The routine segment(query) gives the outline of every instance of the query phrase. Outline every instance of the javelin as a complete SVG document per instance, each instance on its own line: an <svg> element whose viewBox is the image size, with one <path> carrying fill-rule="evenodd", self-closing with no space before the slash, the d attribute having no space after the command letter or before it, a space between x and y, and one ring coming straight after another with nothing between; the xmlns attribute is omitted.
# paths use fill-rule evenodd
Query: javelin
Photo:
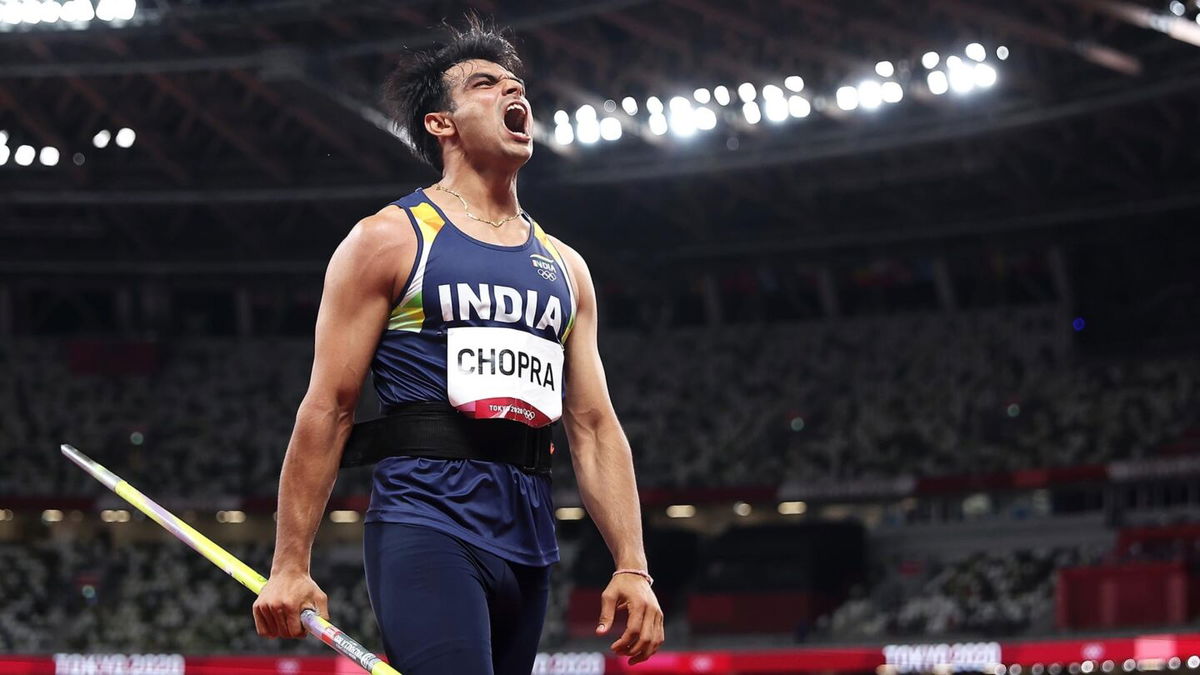
<svg viewBox="0 0 1200 675"><path fill-rule="evenodd" d="M265 578L227 551L149 498L121 478L68 444L61 444L62 453L110 489L257 595L267 582ZM301 621L308 632L373 675L401 675L376 655L368 650L309 607L301 611Z"/></svg>

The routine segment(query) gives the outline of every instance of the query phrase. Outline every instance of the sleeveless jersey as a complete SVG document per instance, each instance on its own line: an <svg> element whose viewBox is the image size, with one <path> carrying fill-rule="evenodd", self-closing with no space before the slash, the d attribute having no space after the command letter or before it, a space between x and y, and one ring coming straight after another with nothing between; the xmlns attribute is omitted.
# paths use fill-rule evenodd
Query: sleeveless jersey
<svg viewBox="0 0 1200 675"><path fill-rule="evenodd" d="M418 239L417 253L404 291L394 306L372 362L375 386L383 408L414 401L447 401L468 417L513 419L537 428L560 417L565 383L563 348L576 314L576 297L562 257L538 224L527 217L531 234L522 246L500 246L475 239L458 229L420 189L393 203L405 210ZM407 523L435 528L518 564L542 566L558 561L549 477L529 474L508 463L391 456L376 464L367 521Z"/></svg>

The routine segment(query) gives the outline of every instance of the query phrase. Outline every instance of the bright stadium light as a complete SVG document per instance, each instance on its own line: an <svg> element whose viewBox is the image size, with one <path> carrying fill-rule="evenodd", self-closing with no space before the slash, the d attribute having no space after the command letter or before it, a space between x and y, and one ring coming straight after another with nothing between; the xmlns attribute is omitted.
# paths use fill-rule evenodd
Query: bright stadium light
<svg viewBox="0 0 1200 675"><path fill-rule="evenodd" d="M666 118L661 112L652 114L649 119L649 128L652 133L659 136L664 135L668 130L669 126Z"/></svg>
<svg viewBox="0 0 1200 675"><path fill-rule="evenodd" d="M593 144L599 140L600 136L600 124L594 117L586 119L579 120L577 126L576 133L576 137L579 142L585 144Z"/></svg>
<svg viewBox="0 0 1200 675"><path fill-rule="evenodd" d="M875 72L881 77L887 78L893 76L895 71L894 65L889 61L883 60L885 61L879 61L875 66Z"/></svg>
<svg viewBox="0 0 1200 675"><path fill-rule="evenodd" d="M650 114L661 114L664 109L662 102L656 96L652 96L647 99L645 107Z"/></svg>
<svg viewBox="0 0 1200 675"><path fill-rule="evenodd" d="M784 81L784 86L789 90L795 92L799 92L803 90L804 82L800 76L796 75L792 75L787 77Z"/></svg>
<svg viewBox="0 0 1200 675"><path fill-rule="evenodd" d="M948 80L945 73L941 71L931 71L927 77L927 82L930 92L935 95L943 95L948 91L949 85Z"/></svg>
<svg viewBox="0 0 1200 675"><path fill-rule="evenodd" d="M20 3L12 2L0 5L0 20L9 25L19 25L23 19L23 9Z"/></svg>
<svg viewBox="0 0 1200 675"><path fill-rule="evenodd" d="M73 23L82 23L90 21L96 17L90 0L69 0L63 5L62 18L63 21Z"/></svg>
<svg viewBox="0 0 1200 675"><path fill-rule="evenodd" d="M855 87L849 86L841 86L836 93L836 99L838 107L845 111L851 111L857 108L859 103L859 92Z"/></svg>
<svg viewBox="0 0 1200 675"><path fill-rule="evenodd" d="M964 52L967 57L980 63L986 59L986 50L979 42L974 42L967 45Z"/></svg>
<svg viewBox="0 0 1200 675"><path fill-rule="evenodd" d="M119 7L116 11L115 19L126 21L130 20L136 12L136 0L121 0Z"/></svg>
<svg viewBox="0 0 1200 675"><path fill-rule="evenodd" d="M47 146L42 148L39 154L39 161L45 166L53 166L57 165L60 158L60 153L58 149L50 146Z"/></svg>
<svg viewBox="0 0 1200 675"><path fill-rule="evenodd" d="M575 116L576 120L580 122L587 120L596 120L597 117L595 108L589 104L585 104L576 110Z"/></svg>
<svg viewBox="0 0 1200 675"><path fill-rule="evenodd" d="M865 80L859 84L857 89L859 104L865 109L877 109L882 103L882 90L879 82L875 80Z"/></svg>
<svg viewBox="0 0 1200 675"><path fill-rule="evenodd" d="M112 21L115 17L115 4L114 0L99 0L95 10L96 17L100 20L108 22Z"/></svg>
<svg viewBox="0 0 1200 675"><path fill-rule="evenodd" d="M927 69L933 69L940 63L940 57L938 53L933 51L929 51L922 56L921 63Z"/></svg>
<svg viewBox="0 0 1200 675"><path fill-rule="evenodd" d="M574 140L574 132L570 124L558 124L555 129L555 139L557 143L564 146L571 144Z"/></svg>
<svg viewBox="0 0 1200 675"><path fill-rule="evenodd" d="M748 103L754 101L756 97L756 91L755 87L752 83L746 82L740 85L737 90L739 97L744 103Z"/></svg>
<svg viewBox="0 0 1200 675"><path fill-rule="evenodd" d="M8 133L4 130L0 130L0 146L6 145L9 137Z"/></svg>
<svg viewBox="0 0 1200 675"><path fill-rule="evenodd" d="M717 120L714 111L707 107L699 107L694 112L694 116L695 124L698 129L707 131L715 128Z"/></svg>
<svg viewBox="0 0 1200 675"><path fill-rule="evenodd" d="M729 104L731 100L730 92L723 84L714 88L713 93L714 100L720 105L724 106Z"/></svg>
<svg viewBox="0 0 1200 675"><path fill-rule="evenodd" d="M979 63L974 66L973 71L974 84L981 88L989 88L995 84L997 80L997 73L995 69L989 65L984 63Z"/></svg>
<svg viewBox="0 0 1200 675"><path fill-rule="evenodd" d="M689 137L696 133L697 127L690 102L684 97L673 97L669 103L670 112L669 119L670 129L676 136Z"/></svg>
<svg viewBox="0 0 1200 675"><path fill-rule="evenodd" d="M969 93L975 86L974 69L965 65L960 63L953 64L948 61L950 66L948 75L950 87L955 93L962 94Z"/></svg>
<svg viewBox="0 0 1200 675"><path fill-rule="evenodd" d="M1006 60L1009 56L1009 47L1001 45L996 48L996 55L997 59L1002 60Z"/></svg>
<svg viewBox="0 0 1200 675"><path fill-rule="evenodd" d="M619 120L613 117L606 117L600 121L600 134L603 139L607 141L616 141L622 136L622 128Z"/></svg>
<svg viewBox="0 0 1200 675"><path fill-rule="evenodd" d="M630 96L626 96L622 101L622 109L629 115L636 115L638 111L637 100Z"/></svg>
<svg viewBox="0 0 1200 675"><path fill-rule="evenodd" d="M1178 0L1172 0L1169 4L1169 11L1176 16L1183 17L1186 12L1186 6Z"/></svg>
<svg viewBox="0 0 1200 675"><path fill-rule="evenodd" d="M564 110L560 110L555 111L553 118L554 122L558 125L562 125L569 124L570 119L569 114Z"/></svg>
<svg viewBox="0 0 1200 675"><path fill-rule="evenodd" d="M14 161L21 166L30 166L34 160L36 153L35 149L29 145L21 145L16 150L14 154Z"/></svg>
<svg viewBox="0 0 1200 675"><path fill-rule="evenodd" d="M764 100L769 101L776 99L782 100L784 97L784 91L779 87L769 83L762 88L762 93Z"/></svg>
<svg viewBox="0 0 1200 675"><path fill-rule="evenodd" d="M881 93L883 101L890 104L898 103L903 97L903 89L900 84L894 81L888 81L881 84Z"/></svg>
<svg viewBox="0 0 1200 675"><path fill-rule="evenodd" d="M558 520L567 521L572 521L581 520L587 515L584 509L580 507L561 507L555 510L555 515Z"/></svg>
<svg viewBox="0 0 1200 675"><path fill-rule="evenodd" d="M0 145L0 167L6 164L9 158L10 154L10 149L5 145Z"/></svg>
<svg viewBox="0 0 1200 675"><path fill-rule="evenodd" d="M684 504L678 505L671 505L666 508L666 515L670 518L689 518L694 516L696 512L696 508L692 505Z"/></svg>
<svg viewBox="0 0 1200 675"><path fill-rule="evenodd" d="M132 146L136 138L136 133L131 128L122 128L116 133L115 138L116 145L122 148L128 148Z"/></svg>
<svg viewBox="0 0 1200 675"><path fill-rule="evenodd" d="M610 113L615 112L617 105L616 101L610 99L606 99L603 104L603 108L605 112Z"/></svg>
<svg viewBox="0 0 1200 675"><path fill-rule="evenodd" d="M773 97L765 100L764 105L766 118L773 122L780 122L786 120L789 114L787 101L781 97Z"/></svg>
<svg viewBox="0 0 1200 675"><path fill-rule="evenodd" d="M94 135L93 139L93 143L96 148L105 148L111 140L111 133L107 130L101 130Z"/></svg>
<svg viewBox="0 0 1200 675"><path fill-rule="evenodd" d="M808 116L811 112L811 105L809 101L803 97L798 95L791 95L788 100L788 104L789 114L795 118L803 118Z"/></svg>
<svg viewBox="0 0 1200 675"><path fill-rule="evenodd" d="M59 21L63 13L63 5L55 0L49 0L42 3L41 10L41 21L45 23L55 23Z"/></svg>
<svg viewBox="0 0 1200 675"><path fill-rule="evenodd" d="M743 114L747 122L753 125L758 123L761 119L761 111L757 103L753 101L748 101L743 104Z"/></svg>
<svg viewBox="0 0 1200 675"><path fill-rule="evenodd" d="M707 88L697 88L692 95L695 101L701 104L707 104L711 99L711 94Z"/></svg>
<svg viewBox="0 0 1200 675"><path fill-rule="evenodd" d="M20 4L22 11L22 18L23 22L33 25L41 22L42 12L41 3L36 0L25 0Z"/></svg>

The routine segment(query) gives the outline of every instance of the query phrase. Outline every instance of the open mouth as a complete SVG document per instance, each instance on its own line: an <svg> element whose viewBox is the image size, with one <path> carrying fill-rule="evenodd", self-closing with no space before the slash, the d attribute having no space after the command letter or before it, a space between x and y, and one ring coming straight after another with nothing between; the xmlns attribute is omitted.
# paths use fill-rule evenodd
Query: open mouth
<svg viewBox="0 0 1200 675"><path fill-rule="evenodd" d="M505 127L513 134L524 140L529 138L528 130L529 118L528 110L524 106L519 103L513 102L505 110L503 118Z"/></svg>

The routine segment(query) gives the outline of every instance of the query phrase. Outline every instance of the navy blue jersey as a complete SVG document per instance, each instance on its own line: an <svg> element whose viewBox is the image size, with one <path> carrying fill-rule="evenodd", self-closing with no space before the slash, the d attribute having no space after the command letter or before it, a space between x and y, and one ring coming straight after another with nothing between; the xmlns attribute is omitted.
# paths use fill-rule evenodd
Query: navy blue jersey
<svg viewBox="0 0 1200 675"><path fill-rule="evenodd" d="M531 219L529 239L520 246L502 246L476 240L457 228L421 189L393 203L405 210L419 241L415 260L402 296L395 304L371 365L376 389L384 408L414 401L446 401L470 418L515 420L537 428L560 418L565 385L564 346L575 316L576 298L563 259L539 225ZM545 565L558 561L549 478L525 473L507 463L390 456L376 465L370 507L365 520L423 525L451 534L505 559L524 565Z"/></svg>

